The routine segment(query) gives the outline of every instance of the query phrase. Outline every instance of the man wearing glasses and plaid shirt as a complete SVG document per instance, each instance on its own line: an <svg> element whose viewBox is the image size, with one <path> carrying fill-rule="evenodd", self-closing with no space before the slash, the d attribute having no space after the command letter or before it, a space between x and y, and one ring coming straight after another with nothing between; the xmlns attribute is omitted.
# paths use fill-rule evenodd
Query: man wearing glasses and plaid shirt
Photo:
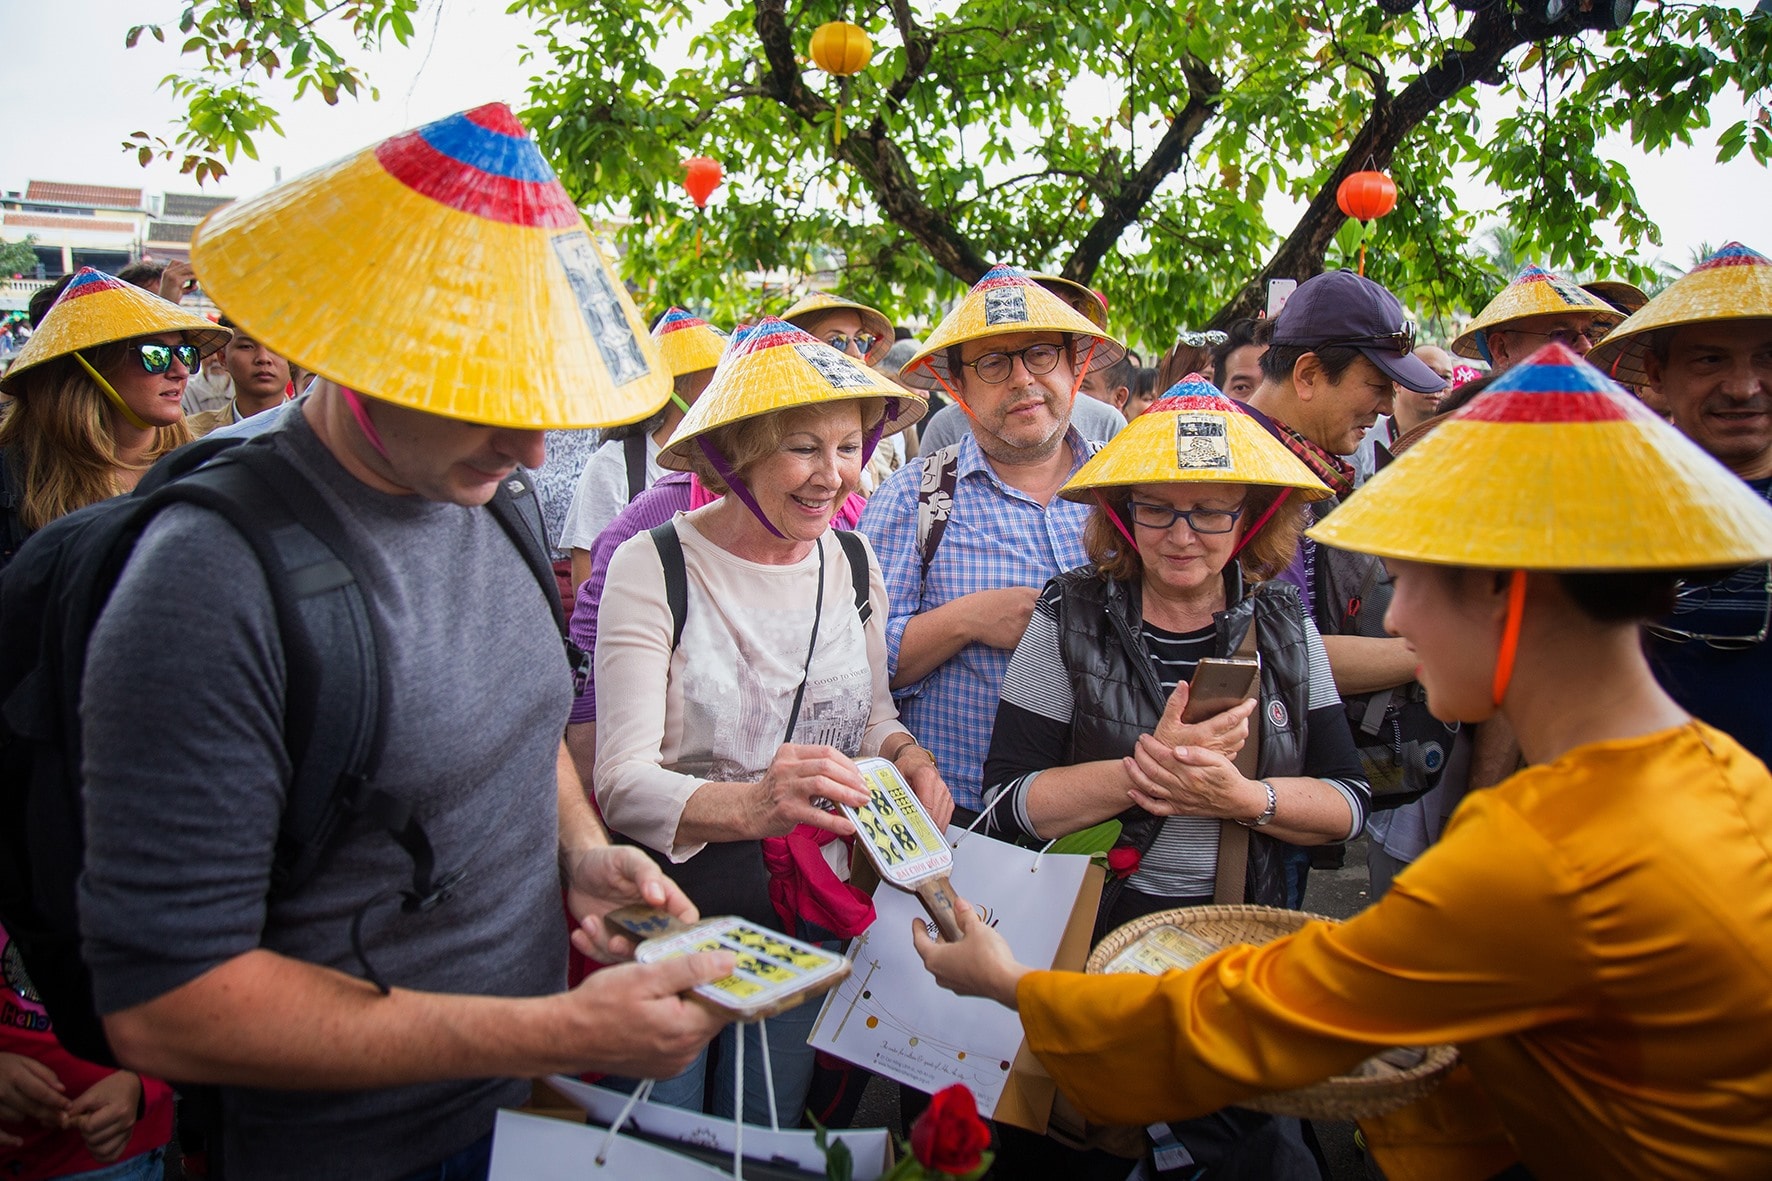
<svg viewBox="0 0 1772 1181"><path fill-rule="evenodd" d="M1664 399L1675 426L1764 497L1772 500L1772 259L1733 241L1721 248L1626 320L1587 359L1622 382L1644 385ZM1772 761L1772 566L1763 562L1714 578L1692 578L1680 584L1673 612L1648 631L1651 662L1663 686L1684 709L1729 734L1762 760Z"/></svg>

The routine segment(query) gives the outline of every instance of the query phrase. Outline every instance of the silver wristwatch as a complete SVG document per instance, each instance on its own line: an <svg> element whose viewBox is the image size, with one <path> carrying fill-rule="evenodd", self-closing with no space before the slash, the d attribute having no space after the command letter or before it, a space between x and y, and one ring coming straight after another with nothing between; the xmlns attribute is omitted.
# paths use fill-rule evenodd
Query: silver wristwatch
<svg viewBox="0 0 1772 1181"><path fill-rule="evenodd" d="M1257 828L1264 827L1271 823L1275 817L1277 805L1277 794L1271 782L1262 779L1261 784L1266 790L1267 796L1267 803L1264 811L1257 817L1251 820L1238 819L1237 823L1250 828Z"/></svg>

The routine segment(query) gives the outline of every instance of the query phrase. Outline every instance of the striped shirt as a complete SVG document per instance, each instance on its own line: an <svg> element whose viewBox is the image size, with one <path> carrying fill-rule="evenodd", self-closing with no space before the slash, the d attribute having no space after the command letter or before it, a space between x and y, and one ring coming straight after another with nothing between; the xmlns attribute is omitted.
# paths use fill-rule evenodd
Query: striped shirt
<svg viewBox="0 0 1772 1181"><path fill-rule="evenodd" d="M1018 586L1040 588L1059 573L1085 563L1082 533L1089 506L1054 497L1046 506L1000 481L969 432L959 443L954 500L949 522L924 584L917 544L918 497L927 458L919 458L891 475L870 498L858 527L868 538L880 560L890 607L886 633L891 670L896 674L904 629L913 616L974 592ZM902 722L935 757L957 805L976 810L982 806L982 770L1010 652L972 642L923 679L895 690ZM1065 437L1074 458L1072 474L1097 448L1070 427Z"/></svg>

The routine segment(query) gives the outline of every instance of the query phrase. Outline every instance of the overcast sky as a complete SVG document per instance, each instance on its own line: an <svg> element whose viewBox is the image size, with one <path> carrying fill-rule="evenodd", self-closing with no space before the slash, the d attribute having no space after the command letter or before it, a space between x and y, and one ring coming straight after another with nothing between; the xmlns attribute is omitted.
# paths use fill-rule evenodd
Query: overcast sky
<svg viewBox="0 0 1772 1181"><path fill-rule="evenodd" d="M31 179L141 186L151 191L196 191L196 185L167 164L142 168L118 146L137 129L171 138L176 104L158 82L178 66L176 22L184 0L0 0L0 45L5 47L5 83L10 115L0 142L0 188L15 191ZM488 101L501 100L521 108L532 68L519 60L530 26L504 12L505 0L436 0L426 5L414 43L361 61L381 93L380 102L342 100L331 109L311 94L300 103L281 102L284 139L268 134L259 141L260 162L238 158L230 176L204 190L246 196L273 184L274 167L288 178L406 128ZM1772 209L1772 173L1744 154L1726 166L1715 163L1715 135L1741 116L1740 107L1720 105L1694 145L1647 160L1621 146L1643 204L1664 231L1662 256L1684 268L1697 245L1736 238L1770 252L1767 211ZM172 44L124 49L124 32L136 21L163 20ZM1494 197L1475 190L1466 197L1477 208L1493 207Z"/></svg>

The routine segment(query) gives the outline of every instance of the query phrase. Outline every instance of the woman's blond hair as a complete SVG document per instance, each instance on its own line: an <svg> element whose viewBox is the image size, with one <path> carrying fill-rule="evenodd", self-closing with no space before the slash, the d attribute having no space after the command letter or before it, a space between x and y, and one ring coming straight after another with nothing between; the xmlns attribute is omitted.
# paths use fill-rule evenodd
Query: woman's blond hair
<svg viewBox="0 0 1772 1181"><path fill-rule="evenodd" d="M865 435L885 414L885 399L872 397L837 402L803 404L759 415L710 430L702 437L721 454L732 472L743 478L749 467L778 449L787 432L786 423L789 411L811 409L825 410L856 405L860 410L860 422ZM713 466L699 446L693 445L687 450L691 469L711 492L721 496L730 491L728 483Z"/></svg>
<svg viewBox="0 0 1772 1181"><path fill-rule="evenodd" d="M1103 577L1133 583L1142 576L1142 562L1138 553L1103 512L1103 499L1128 529L1133 529L1128 508L1132 489L1125 487L1097 489L1098 497L1092 508L1084 529L1084 549ZM1307 521L1306 503L1299 496L1290 496L1235 557L1247 579L1254 581L1270 579L1287 567L1295 553ZM1261 485L1249 485L1238 525L1247 530L1266 513L1285 489Z"/></svg>
<svg viewBox="0 0 1772 1181"><path fill-rule="evenodd" d="M110 401L73 355L54 359L22 377L16 398L0 420L0 445L18 457L18 471L12 476L20 492L19 517L25 528L34 531L68 513L125 491L119 477L123 469L109 425ZM176 424L157 428L155 441L145 457L149 463L194 438L182 418ZM120 342L83 350L89 364L102 373L114 370L128 358L128 342Z"/></svg>

